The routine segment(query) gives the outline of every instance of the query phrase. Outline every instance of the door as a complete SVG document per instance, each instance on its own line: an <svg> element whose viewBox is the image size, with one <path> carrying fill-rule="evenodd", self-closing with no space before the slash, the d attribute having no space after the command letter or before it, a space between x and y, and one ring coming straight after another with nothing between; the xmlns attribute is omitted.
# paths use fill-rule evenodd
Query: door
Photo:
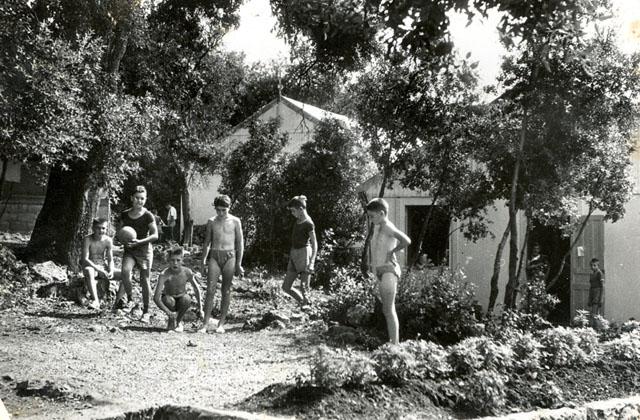
<svg viewBox="0 0 640 420"><path fill-rule="evenodd" d="M588 221L582 234L572 251L571 258L571 294L570 298L571 306L571 319L576 316L576 311L581 309L585 310L589 310L588 301L588 297L590 285L589 280L591 271L590 266L590 262L592 258L596 258L600 260L600 267L604 269L605 265L604 258L604 223L603 216L591 216ZM604 309L604 298L603 300L603 311Z"/></svg>

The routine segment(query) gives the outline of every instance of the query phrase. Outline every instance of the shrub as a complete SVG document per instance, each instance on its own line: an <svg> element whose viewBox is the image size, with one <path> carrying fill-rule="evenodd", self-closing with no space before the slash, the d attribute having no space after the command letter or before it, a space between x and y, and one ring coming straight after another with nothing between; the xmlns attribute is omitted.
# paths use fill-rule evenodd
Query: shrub
<svg viewBox="0 0 640 420"><path fill-rule="evenodd" d="M523 333L517 332L510 337L508 344L510 345L514 355L514 366L519 369L529 372L535 371L541 368L540 361L542 357L542 344L530 333Z"/></svg>
<svg viewBox="0 0 640 420"><path fill-rule="evenodd" d="M622 324L621 329L622 332L629 332L634 331L640 329L640 322L635 320L629 320Z"/></svg>
<svg viewBox="0 0 640 420"><path fill-rule="evenodd" d="M573 319L572 321L572 325L578 328L585 328L590 326L590 312L587 310L581 310L581 309L576 311L576 315Z"/></svg>
<svg viewBox="0 0 640 420"><path fill-rule="evenodd" d="M28 266L17 259L11 249L3 245L0 245L0 310L12 307L19 302L17 298L20 293L17 292L21 289L26 289L31 280L31 278ZM26 299L28 296L24 296Z"/></svg>
<svg viewBox="0 0 640 420"><path fill-rule="evenodd" d="M444 344L455 343L472 334L477 321L475 317L474 289L472 285L465 281L463 274L446 269L442 271L425 270L421 271L411 271L399 282L396 303L396 308L400 322L400 331L403 337L408 338L420 337Z"/></svg>
<svg viewBox="0 0 640 420"><path fill-rule="evenodd" d="M326 288L331 286L331 280L337 268L345 268L357 265L360 255L360 249L355 247L354 244L363 239L361 234L357 233L352 234L350 238L343 238L337 237L332 229L328 229L321 233L322 246L320 248L316 259L314 280L315 278L315 284L320 284Z"/></svg>
<svg viewBox="0 0 640 420"><path fill-rule="evenodd" d="M494 370L489 369L471 373L468 377L463 380L460 387L465 391L462 394L462 399L459 403L462 407L470 411L480 414L494 414L506 404L506 393L505 391L506 377Z"/></svg>
<svg viewBox="0 0 640 420"><path fill-rule="evenodd" d="M592 362L597 358L599 349L597 332L590 328L570 329L563 327L556 327L556 328L545 330L540 333L540 341L544 350L544 360L548 366L568 366L579 365Z"/></svg>
<svg viewBox="0 0 640 420"><path fill-rule="evenodd" d="M334 388L346 386L360 386L374 381L377 379L373 361L365 354L348 349L331 349L326 346L319 347L314 359L311 371L311 381L313 385L328 388Z"/></svg>
<svg viewBox="0 0 640 420"><path fill-rule="evenodd" d="M513 356L513 352L509 345L502 344L495 341L488 337L470 337L453 346L449 350L449 361L454 371L459 374L468 374L483 369L496 369L504 372L514 365Z"/></svg>
<svg viewBox="0 0 640 420"><path fill-rule="evenodd" d="M357 270L353 268L339 268L334 271L333 276L330 281L331 294L325 302L320 305L321 316L327 321L336 321L342 323L347 322L347 311L359 304L371 313L374 307L375 297L374 293L376 285L372 277L363 275Z"/></svg>
<svg viewBox="0 0 640 420"><path fill-rule="evenodd" d="M632 330L634 331L624 333L618 338L610 341L604 344L605 353L618 360L627 360L636 361L640 360L640 330Z"/></svg>
<svg viewBox="0 0 640 420"><path fill-rule="evenodd" d="M396 345L386 344L375 351L372 356L376 364L375 368L378 376L383 382L394 384L400 384L410 379L440 379L446 377L452 370L447 360L447 352L443 347L435 343L422 340L409 340Z"/></svg>

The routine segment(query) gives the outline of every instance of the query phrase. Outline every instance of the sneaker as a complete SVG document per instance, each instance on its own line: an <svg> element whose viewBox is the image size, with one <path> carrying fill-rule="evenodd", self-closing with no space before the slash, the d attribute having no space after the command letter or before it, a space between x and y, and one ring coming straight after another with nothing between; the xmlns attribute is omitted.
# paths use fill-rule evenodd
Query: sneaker
<svg viewBox="0 0 640 420"><path fill-rule="evenodd" d="M216 329L216 333L225 333L225 331L224 327L220 326L219 325Z"/></svg>
<svg viewBox="0 0 640 420"><path fill-rule="evenodd" d="M90 309L99 310L100 310L100 302L98 301L93 301L95 302L91 302L88 306Z"/></svg>
<svg viewBox="0 0 640 420"><path fill-rule="evenodd" d="M176 332L183 332L184 330L184 326L182 322L181 321L175 329Z"/></svg>
<svg viewBox="0 0 640 420"><path fill-rule="evenodd" d="M145 323L150 323L150 314L148 313L143 313L141 317L140 318L140 322Z"/></svg>

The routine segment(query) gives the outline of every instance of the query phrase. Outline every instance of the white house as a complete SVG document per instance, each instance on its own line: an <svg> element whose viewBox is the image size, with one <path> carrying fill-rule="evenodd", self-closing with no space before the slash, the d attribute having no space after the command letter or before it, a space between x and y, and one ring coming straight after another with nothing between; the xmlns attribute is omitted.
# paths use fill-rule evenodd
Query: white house
<svg viewBox="0 0 640 420"><path fill-rule="evenodd" d="M285 96L281 96L266 105L233 129L227 139L226 150L229 152L242 143L249 139L249 134L247 126L249 121L258 120L266 122L278 117L280 121L280 132L288 133L289 141L283 152L292 153L299 151L302 144L312 140L316 126L322 119L336 119L351 127L353 123L348 117L321 109L317 107L294 100ZM206 176L190 189L190 204L192 217L195 225L203 225L213 214L212 202L217 195L222 179L220 175Z"/></svg>
<svg viewBox="0 0 640 420"><path fill-rule="evenodd" d="M554 291L561 299L556 320L567 321L574 316L577 309L586 309L589 287L590 260L595 257L599 259L605 270L604 315L609 320L624 321L630 318L640 319L640 233L640 152L636 151L632 157L635 186L632 198L626 205L626 217L615 223L605 222L601 213L592 215L580 239L572 251L570 259ZM474 243L466 239L444 215L435 220L436 227L430 236L427 252L432 260L438 262L444 260L451 269L461 269L466 275L468 280L477 286L476 294L479 302L485 309L488 304L490 289L489 285L498 243L508 222L508 210L504 202L496 204L496 210L491 209L488 216L492 223L489 227L495 237L489 236ZM389 219L416 241L420 222L432 201L428 195L403 188L395 183L391 188L386 189L384 197L390 204ZM526 244L540 243L543 253L549 257L552 273L558 267L561 257L569 248L569 238L563 238L557 230L542 226L535 226ZM377 197L382 177L375 176L361 185L359 190L367 195L367 199ZM502 258L498 302L502 303L504 289L508 276L508 245ZM524 242L525 218L518 220L521 246ZM412 248L401 259L404 264L416 249ZM520 274L524 278L524 269Z"/></svg>

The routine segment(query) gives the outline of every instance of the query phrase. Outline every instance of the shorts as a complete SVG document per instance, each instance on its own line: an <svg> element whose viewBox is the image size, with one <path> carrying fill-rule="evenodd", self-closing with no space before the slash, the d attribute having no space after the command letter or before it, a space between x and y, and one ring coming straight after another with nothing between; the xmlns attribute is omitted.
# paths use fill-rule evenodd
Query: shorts
<svg viewBox="0 0 640 420"><path fill-rule="evenodd" d="M589 293L588 298L589 306L601 306L602 304L602 296L603 288L601 287L597 287L593 288L593 287L589 289Z"/></svg>
<svg viewBox="0 0 640 420"><path fill-rule="evenodd" d="M387 273L391 273L395 275L399 280L401 277L401 270L399 264L395 263L388 263L383 265L375 267L374 272L377 279L381 280L383 274Z"/></svg>
<svg viewBox="0 0 640 420"><path fill-rule="evenodd" d="M308 272L307 268L311 260L311 254L312 254L310 245L302 248L293 248L290 250L287 271L288 272L299 274Z"/></svg>
<svg viewBox="0 0 640 420"><path fill-rule="evenodd" d="M148 250L140 252L141 251L136 250L133 252L129 250L125 250L123 256L123 262L127 257L131 258L135 261L134 268L136 267L140 270L150 270L152 265L153 257L153 253L151 248L149 246Z"/></svg>
<svg viewBox="0 0 640 420"><path fill-rule="evenodd" d="M216 261L219 267L223 268L230 259L235 259L235 250L209 250L208 260L209 264L212 260Z"/></svg>
<svg viewBox="0 0 640 420"><path fill-rule="evenodd" d="M95 279L106 279L106 277L103 273L99 272L96 271ZM100 264L97 264L93 263L97 266L102 270L106 272L108 271L106 267L104 265ZM88 268L95 270L92 266L88 265L84 265L83 269Z"/></svg>

